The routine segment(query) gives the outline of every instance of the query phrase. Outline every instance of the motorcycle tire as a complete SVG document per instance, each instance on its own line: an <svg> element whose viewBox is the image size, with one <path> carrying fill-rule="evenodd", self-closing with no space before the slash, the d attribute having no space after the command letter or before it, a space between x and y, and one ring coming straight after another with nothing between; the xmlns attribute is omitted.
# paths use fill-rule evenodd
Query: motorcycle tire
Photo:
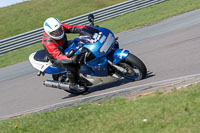
<svg viewBox="0 0 200 133"><path fill-rule="evenodd" d="M134 55L130 53L125 59L125 60L117 64L118 65L126 69L127 71L127 73L123 73L118 71L117 73L123 77L127 79L137 81L143 79L147 76L147 70L145 65L139 58Z"/></svg>

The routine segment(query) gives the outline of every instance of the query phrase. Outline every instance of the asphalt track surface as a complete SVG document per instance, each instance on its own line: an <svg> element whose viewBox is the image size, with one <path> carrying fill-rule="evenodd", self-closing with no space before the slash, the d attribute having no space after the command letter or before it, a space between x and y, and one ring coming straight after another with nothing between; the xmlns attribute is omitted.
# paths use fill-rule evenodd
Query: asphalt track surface
<svg viewBox="0 0 200 133"><path fill-rule="evenodd" d="M148 77L143 80L135 82L131 82L127 80L121 80L115 83L106 86L94 88L89 90L90 93L86 95L75 96L61 90L44 87L41 81L52 78L50 76L40 77L36 76L37 72L30 64L28 61L4 68L0 68L0 118L5 118L13 115L43 107L78 99L83 99L90 96L107 93L111 91L123 90L125 88L171 79L200 73L200 25L200 10L196 10L191 12L190 12L164 20L154 24L140 28L130 30L116 35L117 37L118 35L121 48L128 49L132 53L139 57L146 65L148 70Z"/></svg>

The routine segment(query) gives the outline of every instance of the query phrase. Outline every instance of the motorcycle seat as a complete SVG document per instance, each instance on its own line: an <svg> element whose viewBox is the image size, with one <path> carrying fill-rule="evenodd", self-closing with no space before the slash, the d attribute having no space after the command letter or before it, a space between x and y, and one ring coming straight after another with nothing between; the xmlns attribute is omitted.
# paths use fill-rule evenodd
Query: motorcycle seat
<svg viewBox="0 0 200 133"><path fill-rule="evenodd" d="M42 50L37 51L35 55L34 54L34 58L36 61L47 62L49 61L46 51L44 49Z"/></svg>

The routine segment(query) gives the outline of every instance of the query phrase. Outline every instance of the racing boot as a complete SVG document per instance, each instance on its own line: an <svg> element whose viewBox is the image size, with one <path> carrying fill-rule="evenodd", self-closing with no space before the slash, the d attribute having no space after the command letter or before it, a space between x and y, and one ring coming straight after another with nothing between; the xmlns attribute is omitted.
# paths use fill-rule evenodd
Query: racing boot
<svg viewBox="0 0 200 133"><path fill-rule="evenodd" d="M67 72L68 74L68 78L70 83L69 84L69 88L72 89L79 90L83 90L86 88L83 86L79 85L79 83L80 77L78 72L72 73L74 72L69 71Z"/></svg>

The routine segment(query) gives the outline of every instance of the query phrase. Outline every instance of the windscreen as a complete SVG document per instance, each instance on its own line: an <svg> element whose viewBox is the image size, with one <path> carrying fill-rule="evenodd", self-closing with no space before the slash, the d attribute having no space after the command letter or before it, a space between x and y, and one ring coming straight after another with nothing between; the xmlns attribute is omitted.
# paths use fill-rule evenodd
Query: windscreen
<svg viewBox="0 0 200 133"><path fill-rule="evenodd" d="M79 39L84 43L94 43L99 40L100 37L102 33L98 30L94 28L90 27L84 27L80 33Z"/></svg>

